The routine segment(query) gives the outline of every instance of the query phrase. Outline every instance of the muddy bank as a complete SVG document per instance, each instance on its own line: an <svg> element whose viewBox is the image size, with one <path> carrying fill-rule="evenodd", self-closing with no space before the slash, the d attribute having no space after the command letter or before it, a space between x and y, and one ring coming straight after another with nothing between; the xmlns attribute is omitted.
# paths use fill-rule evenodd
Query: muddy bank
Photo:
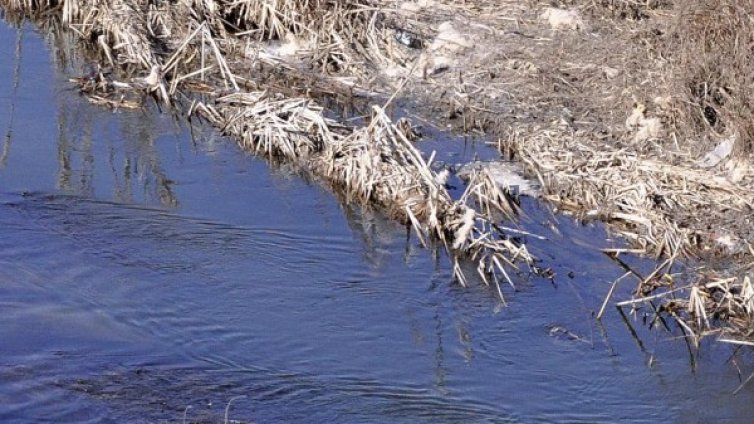
<svg viewBox="0 0 754 424"><path fill-rule="evenodd" d="M421 123L499 137L500 151L521 161L532 178L540 180L544 198L585 219L601 219L636 247L611 253L646 253L665 260L655 273L630 275L637 283L636 296L661 301L663 306L649 310L678 317L693 338L722 329L745 339L754 308L750 304L751 286L747 271L752 176L747 164L747 140L732 122L712 135L678 130L689 126L679 106L689 99L673 91L666 76L680 59L669 54L675 23L683 16L666 1L641 7L621 3L565 2L554 7L548 2L417 2L325 1L312 3L282 2L276 5L206 0L159 4L137 1L114 1L96 6L74 1L46 3L8 1L5 8L32 16L43 27L69 29L69 40L100 66L77 82L93 102L116 108L137 106L147 97L213 123L248 149L305 166L344 191L346 197L379 204L385 211L412 225L420 238L442 244L455 259L457 280L466 282L459 259L473 259L483 280L498 288L519 261L540 272L525 247L495 222L516 216L516 198L484 171L475 175L461 199L453 199L444 187L449 170L437 168L412 145L418 133L410 120L390 121L383 105L405 108ZM713 257L736 267L708 269L680 278L670 272L675 260L706 261ZM705 102L700 107L710 126L716 126L726 115ZM354 110L362 114L363 126L349 123ZM323 106L352 104L351 112ZM633 308L644 301L625 303Z"/></svg>

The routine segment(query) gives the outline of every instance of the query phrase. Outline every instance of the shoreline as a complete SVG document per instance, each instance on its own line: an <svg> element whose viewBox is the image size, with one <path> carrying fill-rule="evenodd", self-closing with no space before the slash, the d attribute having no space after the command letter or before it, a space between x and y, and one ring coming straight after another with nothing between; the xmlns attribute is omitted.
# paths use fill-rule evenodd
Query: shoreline
<svg viewBox="0 0 754 424"><path fill-rule="evenodd" d="M472 259L484 283L494 284L503 300L502 284L515 285L508 274L523 264L536 273L543 271L516 237L494 224L501 218L516 219L516 198L484 171L474 174L461 199L452 199L444 186L444 170L438 170L413 146L414 128L410 120L391 121L384 112L395 96L415 98L416 113L441 126L497 138L501 153L522 163L528 175L541 183L544 199L564 211L589 220L600 220L642 254L656 257L661 265L648 276L637 276L636 298L622 303L633 308L656 299L662 304L653 311L673 316L696 343L705 335L716 334L729 341L748 345L748 329L754 320L754 288L749 277L752 233L742 230L754 202L754 178L746 146L740 141L712 166L699 166L731 136L742 136L731 121L724 131L686 146L682 141L703 136L688 129L687 99L670 89L677 83L663 75L683 60L663 55L678 18L672 5L609 12L586 7L546 8L541 2L490 4L480 0L464 6L425 0L417 2L332 1L300 10L295 2L282 2L276 14L243 2L185 1L159 8L137 0L112 1L98 7L75 1L49 2L1 2L7 14L18 11L48 30L66 28L102 67L78 82L89 100L111 107L137 107L145 92L166 106L206 120L250 151L303 164L317 175L344 189L347 198L374 204L411 227L423 243L433 239L448 250L459 283L467 284L460 262ZM369 117L365 126L352 126L329 117L316 98L355 100ZM695 272L685 281L674 281L674 262L724 264ZM714 120L726 119L722 106Z"/></svg>

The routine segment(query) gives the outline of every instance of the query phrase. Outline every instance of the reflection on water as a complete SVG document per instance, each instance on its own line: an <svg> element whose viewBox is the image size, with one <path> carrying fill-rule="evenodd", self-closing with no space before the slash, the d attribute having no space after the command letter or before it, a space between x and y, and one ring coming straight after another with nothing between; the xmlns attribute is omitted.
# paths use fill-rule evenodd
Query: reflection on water
<svg viewBox="0 0 754 424"><path fill-rule="evenodd" d="M530 218L526 229L550 238L532 243L532 249L551 262L558 275L554 282L520 279L507 307L499 305L493 290L477 284L465 289L450 283L452 272L440 254L419 248L405 228L368 209L346 204L290 167L272 166L239 153L232 145L156 111L114 112L93 107L68 89L60 69L73 66L62 48L52 49L60 71L55 74L42 41L27 28L18 31L0 28L0 56L16 60L0 62L0 126L7 134L0 173L0 414L2 422L182 422L222 422L231 398L231 417L248 422L395 422L458 423L481 422L749 422L754 389L747 387L736 398L731 395L751 358L739 351L729 363L724 346L706 347L692 373L684 344L665 331L647 331L640 319L609 310L601 326L592 320L613 280L626 272L591 246L606 236L599 226L580 227L528 201L524 205ZM547 225L552 219L560 220L557 235ZM639 270L649 264L632 260Z"/></svg>
<svg viewBox="0 0 754 424"><path fill-rule="evenodd" d="M95 173L112 173L106 177L111 181L114 198L125 203L144 201L170 208L178 207L178 202L172 186L173 182L165 172L160 161L160 154L155 145L160 142L154 113L144 112L121 115L116 121L103 119L107 111L83 107L85 102L82 98L70 95L71 87L64 87L61 83L60 91L51 102L57 107L54 114L57 124L56 144L57 170L56 189L85 196L95 196ZM32 90L45 79L35 66L43 57L34 50L32 60L24 60L24 35L28 30L14 29L15 41L12 53L4 56L12 59L13 67L8 79L2 80L9 82L7 118L0 155L0 170L7 166L16 134L17 120L18 101L43 103L49 99L35 98ZM71 34L61 32L54 25L46 31L56 60L55 65L59 72L54 78L65 79L65 75L85 73L91 65L68 53L75 44ZM50 116L26 116L22 131L26 131L29 125L38 126L41 121L47 121ZM110 138L108 151L96 151L93 144L102 143L102 138ZM117 146L119 140L127 140L129 145ZM4 38L12 31L7 29Z"/></svg>
<svg viewBox="0 0 754 424"><path fill-rule="evenodd" d="M16 104L18 97L18 90L20 83L20 74L22 57L23 33L20 29L16 31L16 38L14 54L14 65L12 79L12 87L10 95L9 121L7 125L7 130L4 135L2 152L0 152L0 169L5 167L9 156L13 133L14 124L16 113Z"/></svg>
<svg viewBox="0 0 754 424"><path fill-rule="evenodd" d="M110 172L114 199L126 203L131 203L139 200L134 191L138 191L147 202L153 202L168 208L174 208L179 205L172 186L173 182L166 174L161 165L159 152L154 146L158 141L153 114L143 112L121 116L117 123L119 127L114 132L112 140L107 152L100 152L107 157L96 170L93 133L101 137L104 131L96 126L102 125L101 116L92 116L90 110L72 105L70 96L60 96L57 119L58 123L57 149L58 167L57 188L63 191L88 196L94 196L95 172ZM117 139L130 141L128 145L117 148Z"/></svg>

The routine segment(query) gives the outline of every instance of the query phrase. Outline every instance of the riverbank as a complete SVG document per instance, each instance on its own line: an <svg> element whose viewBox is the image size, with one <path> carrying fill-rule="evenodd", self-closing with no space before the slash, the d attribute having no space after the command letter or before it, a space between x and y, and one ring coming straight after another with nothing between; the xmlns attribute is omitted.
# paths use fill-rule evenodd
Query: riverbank
<svg viewBox="0 0 754 424"><path fill-rule="evenodd" d="M746 81L754 74L744 46L751 46L751 39L741 40L737 34L752 34L753 27L745 17L753 5L710 2L545 1L481 3L457 7L448 2L427 2L418 13L453 17L459 40L475 40L454 53L453 72L438 72L414 85L412 94L456 129L495 135L502 155L519 160L544 188L544 199L582 219L607 222L613 233L631 242L633 250L605 250L617 257L627 252L656 257L661 266L650 275L628 274L637 284L635 298L648 297L662 305L646 304L650 313L667 312L684 323L686 332L695 340L714 333L729 341L747 343L753 317L751 275L752 249L751 215L754 198L754 174L751 167L751 123ZM672 265L681 262L691 269L683 275L673 274ZM622 304L636 306L641 300Z"/></svg>
<svg viewBox="0 0 754 424"><path fill-rule="evenodd" d="M484 281L499 287L519 261L541 272L524 245L495 223L500 216L515 217L515 196L484 173L475 175L461 199L452 199L443 185L449 169L438 169L413 146L417 122L495 137L505 155L520 160L544 188L543 198L582 218L603 220L636 247L630 251L666 259L654 274L633 276L638 282L635 296L663 302L651 311L674 315L694 340L713 332L746 344L754 314L748 270L753 175L748 165L749 145L736 102L735 80L698 81L677 71L693 62L695 45L682 32L711 12L693 6L682 11L666 1L641 7L619 2L569 2L556 9L543 2L410 2L324 1L317 4L204 1L159 4L137 1L113 1L94 6L83 2L3 2L5 10L23 13L50 30L63 28L76 35L75 43L101 66L77 82L92 101L115 108L137 106L147 94L168 107L183 108L189 115L206 119L250 150L297 163L344 190L347 197L378 204L390 214L412 225L421 239L443 244L455 261L456 278L465 284L462 259L473 259ZM682 279L673 273L673 263L683 260L703 268ZM408 111L415 120L390 121L385 105ZM361 116L364 125L351 125L352 116ZM737 9L721 7L734 19Z"/></svg>

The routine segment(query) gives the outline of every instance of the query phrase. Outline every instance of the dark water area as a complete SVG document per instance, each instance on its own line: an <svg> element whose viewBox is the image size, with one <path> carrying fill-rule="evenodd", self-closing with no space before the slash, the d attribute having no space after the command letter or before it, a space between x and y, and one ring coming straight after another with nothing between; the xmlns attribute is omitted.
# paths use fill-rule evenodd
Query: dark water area
<svg viewBox="0 0 754 424"><path fill-rule="evenodd" d="M49 46L30 26L19 30L0 24L0 360L0 422L224 422L226 411L233 422L291 423L751 422L754 386L732 395L740 383L736 362L745 378L752 370L744 360L729 361L730 348L707 344L693 357L678 333L646 328L640 317L624 319L611 307L601 325L594 319L611 283L625 271L599 251L607 234L597 225L582 226L529 200L524 228L547 237L547 241L532 240L532 249L558 274L554 282L519 275L516 292L506 287L507 306L502 305L492 290L474 281L465 289L452 282L448 260L408 239L405 228L373 212L342 204L335 195L284 166L275 166L243 153L227 140L156 110L114 112L90 105L74 91L53 62ZM473 155L457 144L433 141L442 161L469 160ZM633 258L632 265L645 271L653 264ZM629 283L617 295L628 296Z"/></svg>

